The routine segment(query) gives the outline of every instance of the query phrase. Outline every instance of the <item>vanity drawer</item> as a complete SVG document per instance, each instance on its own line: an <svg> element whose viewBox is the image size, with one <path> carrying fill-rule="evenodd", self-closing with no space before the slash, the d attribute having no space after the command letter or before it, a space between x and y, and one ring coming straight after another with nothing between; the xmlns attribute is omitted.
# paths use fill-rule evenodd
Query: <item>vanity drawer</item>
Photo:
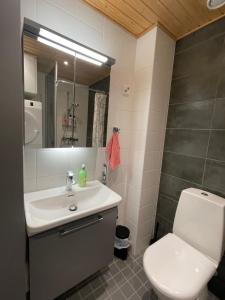
<svg viewBox="0 0 225 300"><path fill-rule="evenodd" d="M117 213L117 207L65 225L29 238L29 253L30 275L30 300L51 300L72 288L77 284L103 267L105 267L113 259L113 250Z"/></svg>

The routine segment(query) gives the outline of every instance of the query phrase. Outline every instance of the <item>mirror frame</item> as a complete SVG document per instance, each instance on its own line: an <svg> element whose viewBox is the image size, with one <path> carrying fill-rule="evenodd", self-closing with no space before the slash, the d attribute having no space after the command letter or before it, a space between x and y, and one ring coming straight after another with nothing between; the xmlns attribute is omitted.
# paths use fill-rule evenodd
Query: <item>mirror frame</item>
<svg viewBox="0 0 225 300"><path fill-rule="evenodd" d="M24 18L23 31L23 35L27 36L33 39L36 39L41 36L39 35L40 29L44 29L65 39L76 44L94 52L97 54L103 55L103 56L107 57L107 61L106 62L102 62L102 65L104 65L110 68L114 65L116 61L115 59L104 54L78 42L51 29L35 22L27 18ZM78 54L84 55L83 53L67 47L68 46L63 45L64 48L66 48L71 51L71 50ZM74 58L74 67L75 69L76 59L76 55ZM39 149L48 149L50 148L43 147ZM61 45L55 41L53 42L56 44ZM85 146L81 148L90 148L86 146ZM63 149L68 147L59 147ZM75 78L75 72L74 74L74 80ZM75 83L74 85L74 90L75 88ZM75 96L75 91L74 93L74 98ZM48 38L44 38L47 39L48 41ZM70 146L73 147L73 145Z"/></svg>

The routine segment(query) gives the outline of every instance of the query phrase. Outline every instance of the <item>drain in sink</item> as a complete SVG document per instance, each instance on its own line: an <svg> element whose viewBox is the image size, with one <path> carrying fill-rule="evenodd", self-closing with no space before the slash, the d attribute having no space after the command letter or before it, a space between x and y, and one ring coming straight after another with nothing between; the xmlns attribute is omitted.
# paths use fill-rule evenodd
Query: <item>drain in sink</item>
<svg viewBox="0 0 225 300"><path fill-rule="evenodd" d="M73 204L69 206L69 210L72 211L76 211L77 210L77 206Z"/></svg>

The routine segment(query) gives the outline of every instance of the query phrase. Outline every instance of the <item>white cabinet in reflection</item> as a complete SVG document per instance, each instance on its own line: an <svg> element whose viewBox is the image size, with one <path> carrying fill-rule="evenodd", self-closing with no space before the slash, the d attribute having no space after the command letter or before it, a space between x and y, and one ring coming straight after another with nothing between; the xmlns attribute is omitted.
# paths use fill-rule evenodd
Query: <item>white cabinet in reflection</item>
<svg viewBox="0 0 225 300"><path fill-rule="evenodd" d="M25 53L24 54L24 89L25 93L35 95L37 94L37 59L35 56Z"/></svg>

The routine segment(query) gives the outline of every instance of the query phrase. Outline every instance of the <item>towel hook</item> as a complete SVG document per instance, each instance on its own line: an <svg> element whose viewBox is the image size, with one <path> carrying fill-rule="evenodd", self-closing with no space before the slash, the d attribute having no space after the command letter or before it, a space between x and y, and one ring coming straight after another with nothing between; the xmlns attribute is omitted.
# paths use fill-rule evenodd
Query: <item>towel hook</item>
<svg viewBox="0 0 225 300"><path fill-rule="evenodd" d="M120 129L117 127L113 127L113 133L119 133Z"/></svg>

